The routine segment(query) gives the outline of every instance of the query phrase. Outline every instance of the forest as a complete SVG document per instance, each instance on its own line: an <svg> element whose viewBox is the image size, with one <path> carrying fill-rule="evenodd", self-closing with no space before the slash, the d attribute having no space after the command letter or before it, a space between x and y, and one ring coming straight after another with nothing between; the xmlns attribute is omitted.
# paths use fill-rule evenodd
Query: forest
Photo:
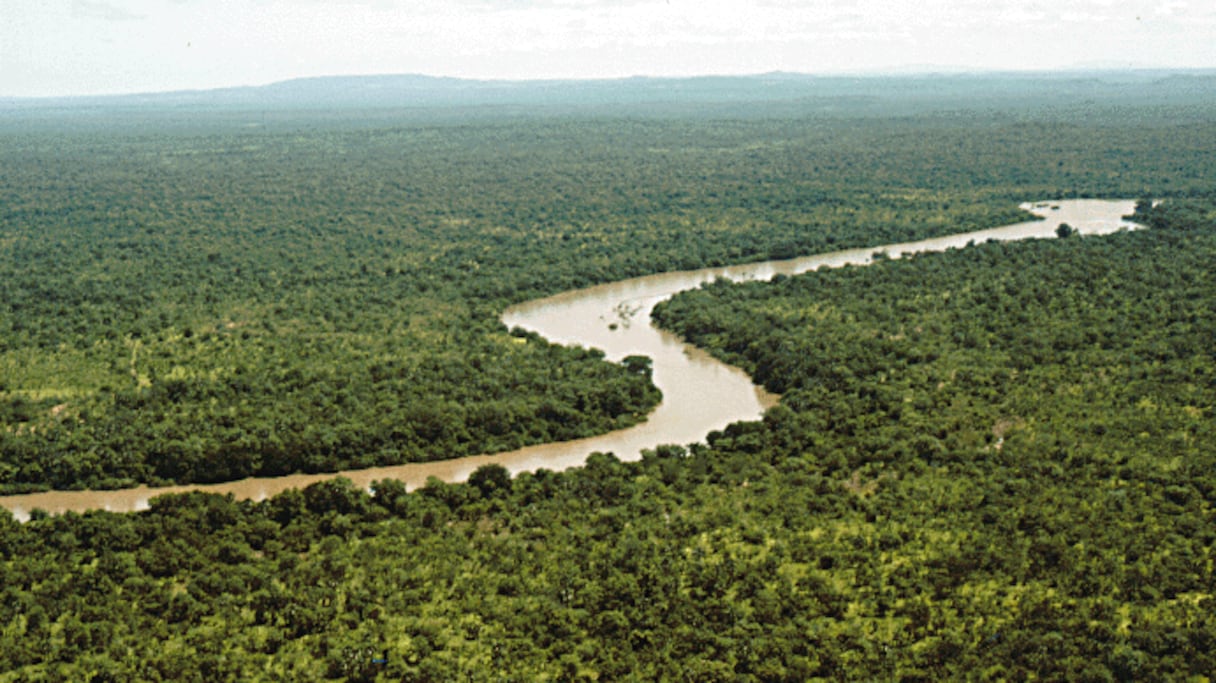
<svg viewBox="0 0 1216 683"><path fill-rule="evenodd" d="M869 99L843 110L787 101L765 119L746 106L721 107L721 118L706 118L700 105L687 105L683 116L538 110L493 118L407 112L393 125L385 112L273 112L267 125L239 126L227 115L137 127L81 114L81 121L10 116L0 124L0 208L0 492L202 482L448 458L600 433L641 420L660 398L645 379L586 352L512 338L495 317L508 304L574 287L653 272L798 255L988 227L1023 218L1015 206L1030 197L1188 195L1205 189L1215 133L1191 94L1176 101L1141 105L1142 96L1034 108L1020 100L902 116L908 96L891 97L889 118Z"/></svg>
<svg viewBox="0 0 1216 683"><path fill-rule="evenodd" d="M872 101L855 111L785 103L769 117L723 105L712 115L516 112L511 117L375 116L357 123L298 113L261 129L220 123L115 130L0 127L0 478L6 491L201 481L457 456L603 431L641 419L659 399L647 379L586 349L566 349L503 328L496 316L507 304L573 287L650 272L872 245L1017 221L1019 201L1078 196L1142 197L1135 219L1148 228L1109 236L994 244L746 285L713 284L657 308L657 322L744 369L784 398L759 422L733 424L695 444L658 444L637 463L598 453L581 469L516 474L488 465L462 484L433 481L413 492L390 480L365 493L340 478L256 503L200 493L158 497L144 513L36 513L24 525L0 510L0 680L695 680L1205 680L1216 668L1212 592L1214 475L1216 191L1211 186L1216 110L1192 102L1109 96L1097 101L961 107L877 116Z"/></svg>

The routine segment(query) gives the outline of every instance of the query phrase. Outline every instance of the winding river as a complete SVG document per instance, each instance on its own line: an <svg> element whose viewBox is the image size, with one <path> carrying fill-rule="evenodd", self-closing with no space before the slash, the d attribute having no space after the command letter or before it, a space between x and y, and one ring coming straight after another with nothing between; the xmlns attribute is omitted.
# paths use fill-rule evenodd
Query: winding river
<svg viewBox="0 0 1216 683"><path fill-rule="evenodd" d="M238 499L259 499L340 475L367 489L376 479L400 479L412 490L433 476L445 481L464 481L476 468L489 463L501 464L513 473L541 469L559 470L582 464L593 451L611 452L623 460L638 460L642 450L661 444L685 444L702 440L707 433L736 421L757 419L779 398L754 385L743 371L715 360L706 353L649 324L652 306L676 293L722 277L732 280L767 280L778 274L792 275L819 268L869 264L872 254L880 251L895 259L904 254L964 247L970 242L1054 237L1060 223L1068 223L1081 234L1099 234L1139 227L1122 219L1134 210L1133 200L1071 200L1022 206L1045 219L915 242L842 251L794 259L646 276L569 292L512 307L501 316L507 326L529 329L552 341L602 349L611 361L636 353L653 358L653 382L662 390L664 399L643 424L596 437L529 447L514 451L442 461L321 474L247 479L219 484L136 488L111 491L59 491L0 497L0 505L24 521L34 508L53 513L90 510L133 511L147 508L150 499L161 494L194 490L232 494Z"/></svg>

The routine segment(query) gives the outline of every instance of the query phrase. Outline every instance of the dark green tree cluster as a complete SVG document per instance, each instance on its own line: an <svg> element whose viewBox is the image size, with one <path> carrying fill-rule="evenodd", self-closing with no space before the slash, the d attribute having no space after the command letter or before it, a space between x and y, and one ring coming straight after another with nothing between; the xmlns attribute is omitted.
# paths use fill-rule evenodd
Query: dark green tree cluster
<svg viewBox="0 0 1216 683"><path fill-rule="evenodd" d="M0 680L381 680L679 680L718 681L895 680L1202 680L1216 669L1216 620L1213 616L1216 469L1212 412L1216 405L1215 311L1216 201L1170 202L1140 216L1151 229L1104 237L974 247L858 268L819 272L770 284L716 285L677 297L660 312L664 324L753 369L787 394L761 421L735 424L698 444L659 447L634 464L597 453L581 469L510 476L495 465L479 469L465 485L433 481L412 493L393 480L378 482L370 495L339 479L256 503L203 494L161 497L145 513L38 515L25 525L0 517Z"/></svg>

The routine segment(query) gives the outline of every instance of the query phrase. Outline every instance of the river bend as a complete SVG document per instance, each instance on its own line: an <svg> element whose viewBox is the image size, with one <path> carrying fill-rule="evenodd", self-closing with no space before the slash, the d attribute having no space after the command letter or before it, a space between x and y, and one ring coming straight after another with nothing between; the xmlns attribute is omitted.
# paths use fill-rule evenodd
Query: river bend
<svg viewBox="0 0 1216 683"><path fill-rule="evenodd" d="M514 306L501 315L503 323L536 332L550 341L602 349L609 360L617 361L631 354L647 355L653 359L653 380L663 393L663 400L643 424L595 437L523 448L515 451L430 462L329 473L253 478L219 484L137 488L109 491L57 491L0 497L0 504L23 521L33 509L55 513L101 509L124 512L146 509L151 497L194 490L234 495L238 499L260 500L283 491L341 475L366 488L380 479L400 479L411 489L422 485L431 475L447 482L464 481L477 467L494 462L515 473L540 469L560 470L579 465L594 451L611 452L623 460L639 460L642 450L662 444L685 444L703 440L707 433L736 421L757 419L779 398L754 385L744 371L723 363L650 324L650 314L655 304L675 294L722 277L734 281L770 279L779 274L792 275L820 268L868 264L876 251L895 259L904 254L960 248L971 242L1053 237L1060 223L1068 223L1080 234L1100 234L1138 227L1122 218L1134 211L1133 200L1071 200L1022 206L1045 219L974 232L906 243L841 251L794 259L658 274L568 292Z"/></svg>

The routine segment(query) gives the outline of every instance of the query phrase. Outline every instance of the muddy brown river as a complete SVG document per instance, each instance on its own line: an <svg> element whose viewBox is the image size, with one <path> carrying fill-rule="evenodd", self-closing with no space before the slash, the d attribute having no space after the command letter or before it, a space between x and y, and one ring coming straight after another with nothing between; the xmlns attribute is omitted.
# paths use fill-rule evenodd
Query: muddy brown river
<svg viewBox="0 0 1216 683"><path fill-rule="evenodd" d="M641 425L591 438L529 447L514 451L449 460L321 474L245 479L228 483L99 491L59 491L0 497L0 504L21 520L27 520L32 509L54 513L89 510L134 511L147 508L151 498L163 494L195 490L233 495L239 499L259 499L340 475L367 489L377 479L400 479L412 490L433 476L448 482L462 481L483 464L498 463L514 473L541 469L560 470L579 465L593 452L610 452L623 460L638 460L642 450L662 444L686 444L702 440L707 433L736 421L757 419L779 398L754 385L745 372L722 363L649 324L653 305L675 294L721 277L733 280L767 280L778 274L792 275L823 267L868 264L876 251L895 259L904 254L960 248L971 242L1053 237L1060 223L1068 223L1081 234L1099 234L1139 227L1122 219L1135 208L1132 200L1072 200L1022 206L1045 219L910 243L841 251L794 259L653 275L569 292L512 307L501 316L505 325L533 330L550 341L602 349L608 359L617 361L633 353L652 357L654 383L663 391L663 401Z"/></svg>

